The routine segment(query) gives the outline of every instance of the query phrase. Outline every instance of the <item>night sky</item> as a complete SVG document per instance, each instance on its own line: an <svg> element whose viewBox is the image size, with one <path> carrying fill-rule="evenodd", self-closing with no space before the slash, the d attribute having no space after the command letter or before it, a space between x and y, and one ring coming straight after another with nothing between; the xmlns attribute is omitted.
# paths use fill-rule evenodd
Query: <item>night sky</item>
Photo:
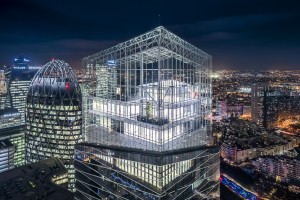
<svg viewBox="0 0 300 200"><path fill-rule="evenodd" d="M238 0L234 1L216 0L181 0L163 1L153 0L125 1L127 0L112 1L96 0L92 1L86 0L1 0L0 7L0 65L12 65L13 58L23 53L32 59L33 64L44 64L52 58L62 59L69 63L75 68L80 68L82 58L145 32L161 25L213 56L213 69L243 69L247 70L264 69L300 69L300 4L295 0L284 0L279 1L273 0Z"/></svg>

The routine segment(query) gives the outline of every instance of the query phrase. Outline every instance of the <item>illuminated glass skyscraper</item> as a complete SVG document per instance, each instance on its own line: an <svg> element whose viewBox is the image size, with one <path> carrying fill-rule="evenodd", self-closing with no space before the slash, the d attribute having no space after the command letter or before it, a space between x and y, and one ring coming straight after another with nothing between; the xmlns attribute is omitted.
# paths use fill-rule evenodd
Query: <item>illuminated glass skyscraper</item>
<svg viewBox="0 0 300 200"><path fill-rule="evenodd" d="M90 80L84 98L85 142L75 145L76 199L189 199L196 198L200 199L219 198L219 150L214 146L211 130L211 56L173 34L163 27L157 27L156 29L93 55L87 57L83 60Z"/></svg>
<svg viewBox="0 0 300 200"><path fill-rule="evenodd" d="M25 126L21 121L21 115L19 111L17 109L13 108L7 108L5 109L0 109L0 140L8 140L13 144L14 152L13 159L14 157L14 166L20 166L25 164L25 134L24 130Z"/></svg>
<svg viewBox="0 0 300 200"><path fill-rule="evenodd" d="M8 82L8 92L6 102L6 108L17 108L21 115L21 121L24 125L25 123L25 111L26 97L28 89L32 79L37 71L41 68L40 67L36 67L30 66L30 61L27 57L21 56L20 56L16 58L15 57L13 66L10 68L6 69L6 78Z"/></svg>
<svg viewBox="0 0 300 200"><path fill-rule="evenodd" d="M0 106L2 109L0 109L0 140L7 139L13 144L14 150L14 166L20 166L25 164L25 112L26 96L28 91L29 85L33 77L40 67L34 67L30 65L30 60L24 56L20 56L15 58L12 66L5 66L3 69L5 77L6 89L5 94L5 106ZM4 80L3 79L3 75L0 79Z"/></svg>
<svg viewBox="0 0 300 200"><path fill-rule="evenodd" d="M0 67L0 109L4 109L5 107L5 101L7 93L7 86L5 77L5 73L4 69L1 69Z"/></svg>
<svg viewBox="0 0 300 200"><path fill-rule="evenodd" d="M1 173L7 170L14 168L14 147L12 143L8 140L0 140L0 173Z"/></svg>
<svg viewBox="0 0 300 200"><path fill-rule="evenodd" d="M73 154L74 156L74 145L81 140L82 108L81 103L81 91L75 75L73 71L69 65L63 61L59 60L52 60L52 61L43 66L34 77L30 85L27 97L26 116L26 132L25 136L26 142L26 161L30 163L52 157L58 157L63 161L68 171L69 185L71 190L73 189L74 183Z"/></svg>

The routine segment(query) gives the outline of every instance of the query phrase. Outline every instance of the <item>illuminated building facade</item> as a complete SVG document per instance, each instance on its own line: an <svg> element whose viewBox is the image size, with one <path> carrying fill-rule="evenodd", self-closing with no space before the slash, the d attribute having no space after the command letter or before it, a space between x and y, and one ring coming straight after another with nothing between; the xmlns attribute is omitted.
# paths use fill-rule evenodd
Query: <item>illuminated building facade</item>
<svg viewBox="0 0 300 200"><path fill-rule="evenodd" d="M36 67L30 66L30 60L23 56L21 56L14 59L14 63L12 67L6 66L3 69L5 77L6 90L5 99L5 105L1 106L0 115L0 139L8 139L14 146L14 166L20 166L25 164L25 109L26 97L31 80L40 67Z"/></svg>
<svg viewBox="0 0 300 200"><path fill-rule="evenodd" d="M296 121L300 122L298 118L300 118L300 103L299 105L300 97L300 93L296 89L296 88L289 85L278 85L260 84L256 84L252 87L251 106L251 113L252 121L263 126L265 128L269 128L278 126L282 126L284 128L289 128L284 126L284 120L295 118Z"/></svg>
<svg viewBox="0 0 300 200"><path fill-rule="evenodd" d="M40 68L41 67L38 67L30 66L30 60L23 56L14 59L14 65L10 68L6 69L6 77L8 81L8 92L6 102L6 108L16 108L21 114L21 120L24 125L25 123L25 109L26 97L30 83L35 74Z"/></svg>
<svg viewBox="0 0 300 200"><path fill-rule="evenodd" d="M2 68L4 72L4 77L6 85L6 92L4 96L1 97L5 100L2 100L4 104L4 106L1 106L1 109L7 108L11 108L11 101L9 93L10 78L11 78L12 67L8 66L3 66L3 68Z"/></svg>
<svg viewBox="0 0 300 200"><path fill-rule="evenodd" d="M0 69L0 109L4 109L5 107L5 102L7 91L7 86L5 76L5 71Z"/></svg>
<svg viewBox="0 0 300 200"><path fill-rule="evenodd" d="M259 157L259 156L272 155L280 155L285 153L293 149L293 142L290 140L285 140L279 136L267 135L262 136L258 136L249 138L239 138L231 139L227 140L221 144L220 152L221 156L226 162L233 163L241 163L247 160Z"/></svg>
<svg viewBox="0 0 300 200"><path fill-rule="evenodd" d="M243 114L243 110L244 106L242 105L230 105L225 101L216 101L216 114L222 118L227 118L233 116L242 116Z"/></svg>
<svg viewBox="0 0 300 200"><path fill-rule="evenodd" d="M291 157L283 155L281 156L269 156L261 157L251 161L251 162L255 167L258 170L262 173L271 177L272 177L278 181L287 182L288 182L292 180L299 180L300 178L300 161L298 157Z"/></svg>
<svg viewBox="0 0 300 200"><path fill-rule="evenodd" d="M213 139L211 129L211 56L173 34L163 27L157 27L156 29L108 49L84 58L86 73L90 80L88 89L84 96L85 142L75 145L76 199L102 199L106 198L127 199L187 199L198 198L202 199L219 197L219 149L213 146Z"/></svg>
<svg viewBox="0 0 300 200"><path fill-rule="evenodd" d="M0 140L0 173L1 173L7 170L14 168L14 147L12 143L8 140Z"/></svg>
<svg viewBox="0 0 300 200"><path fill-rule="evenodd" d="M21 119L21 115L19 111L17 109L13 108L8 108L0 110L0 140L8 140L13 144L14 148L14 166L20 166L25 164L25 138L24 131L25 125L22 124Z"/></svg>
<svg viewBox="0 0 300 200"><path fill-rule="evenodd" d="M81 131L82 118L81 91L75 75L71 67L63 61L59 60L53 60L42 67L34 77L30 85L27 97L26 112L26 132L25 136L26 142L26 161L29 163L53 157L58 157L63 161L68 171L69 187L72 191L74 184L74 170L73 165L74 145L80 141L82 136Z"/></svg>

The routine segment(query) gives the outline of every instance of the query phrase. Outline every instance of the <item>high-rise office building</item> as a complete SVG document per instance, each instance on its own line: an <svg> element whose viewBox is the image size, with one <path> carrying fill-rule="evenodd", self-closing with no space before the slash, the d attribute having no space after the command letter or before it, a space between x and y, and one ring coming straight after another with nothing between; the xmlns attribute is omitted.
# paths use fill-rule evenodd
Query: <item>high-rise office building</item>
<svg viewBox="0 0 300 200"><path fill-rule="evenodd" d="M4 69L1 69L0 67L0 109L4 109L5 107L5 101L7 93L7 86L5 77L5 73Z"/></svg>
<svg viewBox="0 0 300 200"><path fill-rule="evenodd" d="M0 140L0 173L1 173L7 170L14 168L14 147L12 143L8 140Z"/></svg>
<svg viewBox="0 0 300 200"><path fill-rule="evenodd" d="M75 75L71 67L63 61L59 60L53 60L42 67L34 77L31 83L28 91L26 109L26 132L25 136L26 140L26 160L28 163L53 157L58 157L63 161L68 171L70 190L74 185L74 170L73 165L74 145L80 141L81 141L81 128L82 120L81 91Z"/></svg>
<svg viewBox="0 0 300 200"><path fill-rule="evenodd" d="M260 126L265 126L264 115L264 107L265 97L266 97L270 87L270 85L266 83L264 84L254 84L251 89L251 120L257 124L262 125Z"/></svg>
<svg viewBox="0 0 300 200"><path fill-rule="evenodd" d="M25 136L24 131L25 126L21 121L21 115L19 111L17 109L13 108L8 108L4 109L0 109L0 140L8 140L13 144L14 150L14 166L20 166L25 164Z"/></svg>
<svg viewBox="0 0 300 200"><path fill-rule="evenodd" d="M294 86L290 85L260 84L256 84L252 87L251 106L251 117L253 122L259 124L265 128L280 126L284 120L288 119L292 119L293 117L300 118L300 107L299 103L300 99L300 94L298 90L298 85Z"/></svg>
<svg viewBox="0 0 300 200"><path fill-rule="evenodd" d="M2 93L6 92L6 88L5 77L5 72L4 68L1 68L0 66L0 79L1 83L0 87L1 85L0 90L1 94ZM4 80L4 84L3 82Z"/></svg>
<svg viewBox="0 0 300 200"><path fill-rule="evenodd" d="M13 66L10 69L9 66L6 70L6 77L8 81L8 92L6 102L6 107L9 108L16 108L21 114L21 120L24 125L25 123L25 109L26 97L28 89L32 79L35 74L40 68L40 67L31 66L30 64L30 60L24 56L20 56L20 57L15 58Z"/></svg>
<svg viewBox="0 0 300 200"><path fill-rule="evenodd" d="M3 96L4 100L3 99L4 103L4 107L3 105L2 109L7 108L11 108L11 102L9 93L9 89L11 74L12 67L4 65L2 68L4 72L6 87L6 93L4 97Z"/></svg>
<svg viewBox="0 0 300 200"><path fill-rule="evenodd" d="M214 146L211 128L211 56L170 32L163 27L158 27L151 31L93 55L86 57L83 61L90 79L89 86L84 94L85 142L75 145L75 157L76 199L190 199L194 198L203 199L219 199L219 149Z"/></svg>
<svg viewBox="0 0 300 200"><path fill-rule="evenodd" d="M14 64L10 67L5 65L3 69L5 76L5 81L7 90L5 96L5 109L0 109L0 139L8 139L14 146L14 166L20 166L25 164L25 109L26 97L29 85L33 77L40 67L34 67L30 65L30 60L23 56L21 56L14 59Z"/></svg>

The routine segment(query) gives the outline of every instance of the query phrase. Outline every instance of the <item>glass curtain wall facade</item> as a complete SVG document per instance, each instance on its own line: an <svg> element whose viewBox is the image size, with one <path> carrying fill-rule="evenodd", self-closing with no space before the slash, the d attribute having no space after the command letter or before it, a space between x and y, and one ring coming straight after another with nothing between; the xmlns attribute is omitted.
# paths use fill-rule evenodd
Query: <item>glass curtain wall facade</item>
<svg viewBox="0 0 300 200"><path fill-rule="evenodd" d="M5 107L5 101L7 93L7 86L5 76L5 71L0 68L0 109L4 109Z"/></svg>
<svg viewBox="0 0 300 200"><path fill-rule="evenodd" d="M193 198L197 196L204 198L218 198L219 184L219 153L218 148L213 147L213 139L211 129L211 56L170 32L163 27L157 27L156 29L108 49L87 57L83 61L86 68L86 76L90 79L88 91L84 97L85 139L86 143L75 146L76 159L75 159L77 199L100 199L105 197L127 199L133 197L137 199L172 199ZM110 183L113 189L107 188ZM208 162L202 162L205 158ZM98 177L97 181L92 177Z"/></svg>
<svg viewBox="0 0 300 200"><path fill-rule="evenodd" d="M7 69L6 77L8 81L8 91L6 102L6 108L16 108L21 114L21 120L22 124L25 124L25 108L27 92L32 79L37 72L40 67L33 67L28 64L30 64L30 60L23 56L19 56L21 57L15 58L13 67L9 69Z"/></svg>
<svg viewBox="0 0 300 200"><path fill-rule="evenodd" d="M13 144L15 149L14 154L14 166L20 166L25 164L25 111L26 97L30 83L35 74L41 67L34 67L30 66L30 60L24 56L20 56L14 59L13 66L4 66L3 70L4 70L5 79L6 87L6 92L4 100L2 100L3 103L0 107L5 109L0 110L0 139L7 139Z"/></svg>
<svg viewBox="0 0 300 200"><path fill-rule="evenodd" d="M59 60L53 60L46 64L34 77L30 85L27 97L26 114L26 132L25 136L26 142L26 160L28 163L53 157L59 157L63 162L68 170L69 184L70 191L74 189L74 170L73 165L74 149L74 145L82 140L82 136L81 132L82 116L81 91L75 75L69 65L63 61Z"/></svg>
<svg viewBox="0 0 300 200"><path fill-rule="evenodd" d="M14 166L20 166L25 164L25 136L24 131L26 126L22 124L21 119L21 114L17 109L13 108L8 108L0 110L0 140L8 140L13 144L14 152L14 158L13 156L14 162Z"/></svg>
<svg viewBox="0 0 300 200"><path fill-rule="evenodd" d="M12 143L8 140L0 140L0 173L1 173L10 169L14 168L14 147Z"/></svg>

